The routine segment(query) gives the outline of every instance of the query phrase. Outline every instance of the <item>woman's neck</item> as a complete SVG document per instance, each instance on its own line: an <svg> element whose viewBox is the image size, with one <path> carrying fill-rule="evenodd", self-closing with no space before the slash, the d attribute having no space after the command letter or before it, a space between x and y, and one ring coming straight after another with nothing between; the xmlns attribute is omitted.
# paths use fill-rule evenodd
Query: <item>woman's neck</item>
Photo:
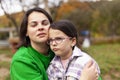
<svg viewBox="0 0 120 80"><path fill-rule="evenodd" d="M46 43L40 43L42 44L38 43L40 44L36 43L32 44L31 42L31 46L40 53L44 55L48 55L48 51L49 47Z"/></svg>

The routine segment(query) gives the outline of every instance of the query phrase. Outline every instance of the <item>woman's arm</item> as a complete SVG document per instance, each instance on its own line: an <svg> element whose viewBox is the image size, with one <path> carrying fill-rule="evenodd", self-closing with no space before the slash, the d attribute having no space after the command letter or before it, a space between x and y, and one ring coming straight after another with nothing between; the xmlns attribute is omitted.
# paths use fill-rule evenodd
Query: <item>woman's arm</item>
<svg viewBox="0 0 120 80"><path fill-rule="evenodd" d="M39 74L41 73L38 73L37 69L34 64L33 65L30 61L26 60L25 60L21 58L21 59L14 60L14 62L12 62L10 70L10 74L11 80L43 80L42 75Z"/></svg>
<svg viewBox="0 0 120 80"><path fill-rule="evenodd" d="M81 74L80 80L98 80L99 75L98 74L97 68L95 64L95 62L94 64L92 60L90 60L85 66L83 69L82 73Z"/></svg>

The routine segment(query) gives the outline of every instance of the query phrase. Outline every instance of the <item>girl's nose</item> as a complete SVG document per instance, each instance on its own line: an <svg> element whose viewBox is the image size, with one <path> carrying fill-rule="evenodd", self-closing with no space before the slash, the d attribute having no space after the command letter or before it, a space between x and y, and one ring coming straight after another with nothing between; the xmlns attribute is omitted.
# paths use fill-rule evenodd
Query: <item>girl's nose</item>
<svg viewBox="0 0 120 80"><path fill-rule="evenodd" d="M54 46L56 45L56 41L54 39L52 42L53 47Z"/></svg>

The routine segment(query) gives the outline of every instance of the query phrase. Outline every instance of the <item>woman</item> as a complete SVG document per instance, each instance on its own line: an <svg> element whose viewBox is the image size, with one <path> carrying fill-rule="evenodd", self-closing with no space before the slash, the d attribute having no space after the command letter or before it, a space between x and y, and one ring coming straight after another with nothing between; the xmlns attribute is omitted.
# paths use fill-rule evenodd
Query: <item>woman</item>
<svg viewBox="0 0 120 80"><path fill-rule="evenodd" d="M12 59L10 70L10 74L11 80L48 80L48 78L46 72L47 69L51 60L53 59L54 55L54 53L50 50L48 44L47 46L48 33L49 27L52 22L53 22L51 17L44 9L38 8L35 8L28 10L25 15L21 24L20 29L20 41L19 48L15 54ZM85 69L89 71L90 69L94 71L93 68L94 67L90 68L89 67ZM87 78L83 76L84 77L83 79L87 80ZM89 78L88 80L93 80ZM93 76L89 76L92 77L93 79ZM85 71L86 73L88 72L86 71Z"/></svg>

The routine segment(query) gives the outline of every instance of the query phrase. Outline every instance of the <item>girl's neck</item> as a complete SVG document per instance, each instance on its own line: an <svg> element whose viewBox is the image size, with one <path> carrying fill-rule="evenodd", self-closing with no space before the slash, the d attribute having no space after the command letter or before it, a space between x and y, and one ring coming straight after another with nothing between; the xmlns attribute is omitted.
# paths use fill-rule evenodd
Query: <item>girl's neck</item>
<svg viewBox="0 0 120 80"><path fill-rule="evenodd" d="M66 55L60 56L61 61L62 60L66 60L69 59L72 55L73 52L71 48L67 53Z"/></svg>
<svg viewBox="0 0 120 80"><path fill-rule="evenodd" d="M46 43L43 43L39 44L41 43L37 44L39 43L33 43L35 44L31 44L31 45L35 50L44 55L48 55L48 51L49 47Z"/></svg>
<svg viewBox="0 0 120 80"><path fill-rule="evenodd" d="M64 69L66 69L69 61L69 59L64 59L66 60L61 60L62 65Z"/></svg>
<svg viewBox="0 0 120 80"><path fill-rule="evenodd" d="M66 69L71 56L72 56L72 50L68 53L70 54L65 55L64 57L60 57L60 59L64 69Z"/></svg>

